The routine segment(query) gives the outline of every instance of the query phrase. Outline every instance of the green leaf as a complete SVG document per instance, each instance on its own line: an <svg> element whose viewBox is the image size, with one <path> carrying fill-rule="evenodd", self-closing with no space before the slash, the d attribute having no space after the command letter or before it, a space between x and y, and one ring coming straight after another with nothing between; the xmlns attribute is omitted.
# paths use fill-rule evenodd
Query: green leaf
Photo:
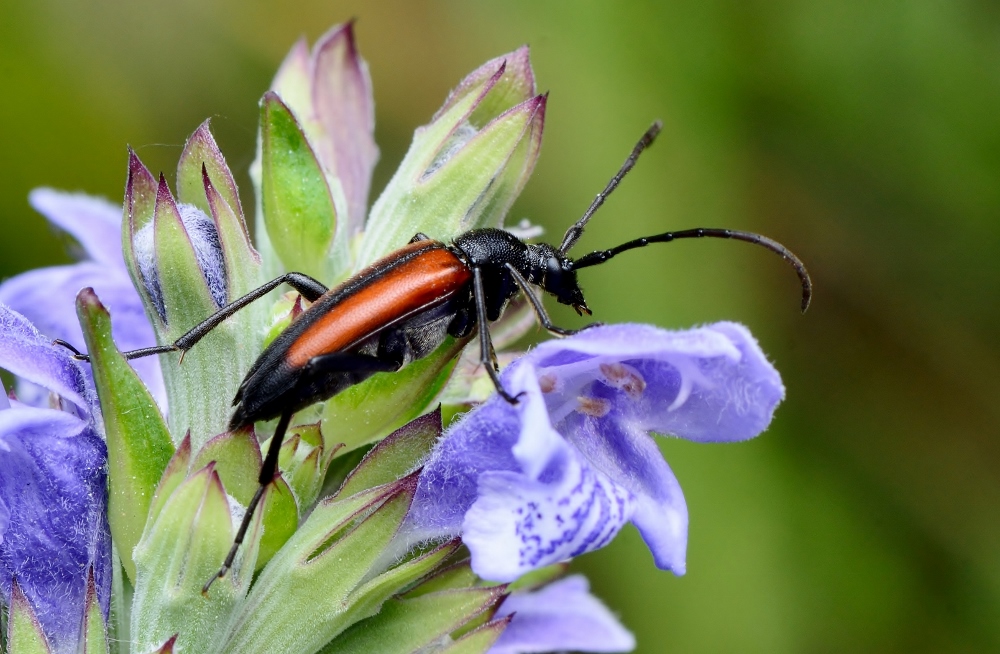
<svg viewBox="0 0 1000 654"><path fill-rule="evenodd" d="M131 553L143 533L154 491L174 451L170 436L153 398L135 372L117 349L112 339L110 317L93 290L88 288L81 291L77 298L77 310L91 362L94 379L101 405L108 449L109 473L109 490L108 509L111 532L130 579L135 580L135 566Z"/></svg>
<svg viewBox="0 0 1000 654"><path fill-rule="evenodd" d="M343 273L347 257L345 239L334 239L338 229L337 209L334 202L335 192L318 159L292 112L274 92L268 92L262 100L260 133L261 155L261 196L264 221L271 245L287 269L300 271L326 282L331 282ZM331 254L331 244L338 250Z"/></svg>
<svg viewBox="0 0 1000 654"><path fill-rule="evenodd" d="M492 610L505 595L501 588L480 588L440 592L409 599L392 599L385 602L378 614L354 625L322 650L322 654L406 654L424 650L486 611Z"/></svg>
<svg viewBox="0 0 1000 654"><path fill-rule="evenodd" d="M439 394L454 368L456 357L467 341L448 338L445 343L429 356L411 363L399 371L391 373L379 373L333 397L323 407L322 432L329 438L345 442L344 453L380 439L423 413Z"/></svg>
<svg viewBox="0 0 1000 654"><path fill-rule="evenodd" d="M211 645L220 635L219 625L226 622L249 583L250 573L243 570L241 557L226 577L215 582L207 596L201 593L206 581L216 574L231 545L234 533L227 497L212 464L195 473L176 488L166 501L135 550L137 573L131 620L133 651L145 652L157 648L174 634L179 634L177 645L181 651L212 651ZM242 557L252 556L256 553L245 547L241 552Z"/></svg>
<svg viewBox="0 0 1000 654"><path fill-rule="evenodd" d="M416 485L415 477L408 478L341 500L322 501L299 529L260 574L234 622L223 651L241 654L316 651L360 617L352 605L367 598L353 599L353 594L364 581L380 573L396 559L386 551L408 510Z"/></svg>
<svg viewBox="0 0 1000 654"><path fill-rule="evenodd" d="M92 566L88 571L87 588L84 605L84 620L82 637L83 641L82 654L108 654L108 643L106 626L98 599L93 574Z"/></svg>
<svg viewBox="0 0 1000 654"><path fill-rule="evenodd" d="M387 483L413 472L424 460L441 434L441 414L439 408L408 423L381 441L367 453L359 464L346 479L338 494L344 497Z"/></svg>
<svg viewBox="0 0 1000 654"><path fill-rule="evenodd" d="M49 654L50 650L47 641L31 605L15 579L12 583L11 597L9 611L7 640L8 654Z"/></svg>

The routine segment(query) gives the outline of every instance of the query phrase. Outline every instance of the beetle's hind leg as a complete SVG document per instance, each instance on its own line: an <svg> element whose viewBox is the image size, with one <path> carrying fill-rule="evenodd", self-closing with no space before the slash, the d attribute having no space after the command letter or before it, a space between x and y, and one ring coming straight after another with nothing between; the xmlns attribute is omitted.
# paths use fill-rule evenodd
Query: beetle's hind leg
<svg viewBox="0 0 1000 654"><path fill-rule="evenodd" d="M239 548L244 539L256 509L262 498L267 486L273 481L276 475L278 458L283 440L290 422L292 411L288 410L280 415L258 478L259 485L247 508L235 537L233 544L226 558L219 571L203 585L202 593L207 594L212 584L218 579L224 577L232 566Z"/></svg>
<svg viewBox="0 0 1000 654"><path fill-rule="evenodd" d="M310 302L314 301L326 292L327 288L321 283L305 274L294 272L290 272L271 281L226 305L181 336L173 344L143 348L122 353L127 360L176 351L185 352L192 347L225 320L246 306L267 294L282 283L286 283L297 291ZM74 359L90 362L90 357L65 341L57 339L52 343L66 348L73 352Z"/></svg>

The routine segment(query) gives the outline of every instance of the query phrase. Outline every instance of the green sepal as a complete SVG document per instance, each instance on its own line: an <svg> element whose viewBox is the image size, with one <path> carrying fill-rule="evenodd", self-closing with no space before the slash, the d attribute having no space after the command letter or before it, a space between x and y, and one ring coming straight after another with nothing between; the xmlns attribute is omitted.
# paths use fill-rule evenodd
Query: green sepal
<svg viewBox="0 0 1000 654"><path fill-rule="evenodd" d="M426 651L445 637L484 613L492 613L498 603L505 595L502 587L453 590L424 595L414 598L397 598L386 601L377 615L355 624L322 650L322 654L406 654Z"/></svg>
<svg viewBox="0 0 1000 654"><path fill-rule="evenodd" d="M347 269L348 255L345 239L336 239L338 228L338 214L334 198L341 194L338 182L327 176L293 113L274 92L267 92L261 102L260 131L261 197L264 222L270 243L287 270L297 270L328 283L342 276Z"/></svg>
<svg viewBox="0 0 1000 654"><path fill-rule="evenodd" d="M219 476L227 493L244 506L248 504L257 488L257 479L262 464L261 453L252 429L249 427L220 434L208 440L196 454L188 467L189 474L206 466L211 462L215 462L215 471Z"/></svg>
<svg viewBox="0 0 1000 654"><path fill-rule="evenodd" d="M369 615L358 613L358 604L369 610L372 594L361 590L372 586L375 578L396 560L386 551L406 515L416 487L416 476L409 477L344 499L330 499L320 502L309 517L260 574L234 622L223 651L236 653L316 651L353 623Z"/></svg>
<svg viewBox="0 0 1000 654"><path fill-rule="evenodd" d="M293 492L282 474L278 474L268 486L262 499L257 519L264 527L263 533L258 536L259 548L254 569L261 570L286 543L296 531L300 512Z"/></svg>
<svg viewBox="0 0 1000 654"><path fill-rule="evenodd" d="M41 626L29 601L24 594L15 578L12 585L7 628L7 654L50 654L50 649Z"/></svg>
<svg viewBox="0 0 1000 654"><path fill-rule="evenodd" d="M243 561L255 555L253 538L247 540L233 568L224 578L216 580L207 596L202 594L203 584L216 574L230 547L234 533L228 500L213 463L183 481L166 499L135 550L135 559L138 573L132 607L130 634L134 651L144 652L157 648L173 634L179 634L178 649L190 651L212 651L211 645L219 636L219 624L225 623L249 584L250 572L244 573Z"/></svg>
<svg viewBox="0 0 1000 654"><path fill-rule="evenodd" d="M147 523L147 528L157 520L163 507L172 494L185 480L189 474L192 451L190 434L186 434L182 440L167 465L157 485L150 505Z"/></svg>
<svg viewBox="0 0 1000 654"><path fill-rule="evenodd" d="M534 97L534 82L526 47L485 64L465 78L451 94L429 124L416 130L410 149L396 173L372 208L356 269L369 264L404 244L417 232L424 232L434 238L448 240L474 227L498 226L532 169L539 150L544 113L545 97Z"/></svg>
<svg viewBox="0 0 1000 654"><path fill-rule="evenodd" d="M162 173L159 178L153 223L154 252L167 325L166 332L171 342L212 313L218 308L213 299L189 234L182 220L179 209Z"/></svg>
<svg viewBox="0 0 1000 654"><path fill-rule="evenodd" d="M157 181L141 161L132 149L128 147L128 169L125 198L123 208L124 214L122 224L122 245L125 262L134 286L142 299L146 313L155 327L160 328L163 323L145 287L145 283L140 273L134 249L134 235L153 220L158 186Z"/></svg>
<svg viewBox="0 0 1000 654"><path fill-rule="evenodd" d="M157 649L153 654L173 654L174 651L174 647L178 637L178 634L174 634L168 639L164 642L162 646Z"/></svg>
<svg viewBox="0 0 1000 654"><path fill-rule="evenodd" d="M209 440L196 455L188 467L189 474L213 462L227 493L246 508L256 491L262 463L261 451L252 429L247 428L221 434ZM290 537L297 527L300 508L283 475L278 475L267 490L258 508L257 520L262 520L264 528L260 543L255 568L261 569L273 555Z"/></svg>
<svg viewBox="0 0 1000 654"><path fill-rule="evenodd" d="M461 540L457 538L441 544L431 550L392 568L368 582L353 592L350 598L352 615L346 624L351 624L376 614L386 600L430 574L453 555L461 545ZM383 556L383 563L388 559Z"/></svg>
<svg viewBox="0 0 1000 654"><path fill-rule="evenodd" d="M231 317L213 330L183 356L173 353L162 355L160 361L169 400L170 411L167 420L174 441L178 443L183 434L190 431L195 451L211 437L226 430L230 409L218 398L233 396L243 375L260 351L258 327L266 308L251 306ZM219 309L212 297L189 235L165 180L160 176L153 221L153 247L162 300L167 319L165 326L153 308L151 314L160 344L169 344ZM234 279L239 286L256 285L259 266L242 269L251 255L244 247L242 257L226 265L242 270ZM214 204L219 214L217 225L232 221L222 215L224 202L215 197ZM243 227L229 225L230 244ZM241 251L238 243L230 249Z"/></svg>
<svg viewBox="0 0 1000 654"><path fill-rule="evenodd" d="M423 463L441 434L441 413L439 407L432 412L411 421L388 436L371 449L348 476L338 492L339 496L346 497L392 481L410 473Z"/></svg>
<svg viewBox="0 0 1000 654"><path fill-rule="evenodd" d="M113 654L131 654L128 645L130 639L129 635L132 586L126 579L117 548L112 542L111 564L112 568L112 579L109 617L107 627L108 640Z"/></svg>
<svg viewBox="0 0 1000 654"><path fill-rule="evenodd" d="M434 575L423 581L417 586L407 592L403 597L410 598L416 598L422 595L450 590L492 586L498 585L489 582L485 582L472 571L469 559L464 559L438 571Z"/></svg>
<svg viewBox="0 0 1000 654"><path fill-rule="evenodd" d="M467 341L448 338L445 343L429 356L416 360L397 372L376 374L364 382L349 388L330 399L323 407L322 432L328 437L345 443L343 453L380 439L423 413L438 395L446 383L455 365L456 358Z"/></svg>
<svg viewBox="0 0 1000 654"><path fill-rule="evenodd" d="M206 119L188 139L179 159L176 181L178 201L199 207L207 216L212 214L205 190L205 175L222 198L234 212L242 213L237 186L228 166L210 131L210 120Z"/></svg>
<svg viewBox="0 0 1000 654"><path fill-rule="evenodd" d="M569 565L566 563L558 563L529 571L507 586L510 592L524 592L536 590L565 576L569 571Z"/></svg>
<svg viewBox="0 0 1000 654"><path fill-rule="evenodd" d="M108 514L112 536L122 558L122 563L131 580L135 580L135 565L131 553L142 535L155 489L174 452L174 447L163 419L150 393L112 341L110 316L92 289L86 287L77 295L77 311L90 357L93 375L101 405L108 449L109 483Z"/></svg>
<svg viewBox="0 0 1000 654"><path fill-rule="evenodd" d="M260 257L252 246L242 212L233 208L212 182L207 167L203 167L202 172L203 189L209 209L208 214L212 217L218 233L226 270L227 292L230 302L259 287L265 282ZM241 310L254 316L253 324L257 324L266 314L266 307L262 304L253 304Z"/></svg>
<svg viewBox="0 0 1000 654"><path fill-rule="evenodd" d="M426 654L486 654L495 643L514 617L510 615L490 622L462 636L454 642Z"/></svg>
<svg viewBox="0 0 1000 654"><path fill-rule="evenodd" d="M323 485L326 474L335 453L342 444L325 444L319 423L290 427L279 454L279 467L292 490L302 512L314 504ZM269 441L261 447L266 450L269 446Z"/></svg>
<svg viewBox="0 0 1000 654"><path fill-rule="evenodd" d="M93 566L88 571L87 591L85 597L81 654L109 654L107 630L97 595L93 572Z"/></svg>

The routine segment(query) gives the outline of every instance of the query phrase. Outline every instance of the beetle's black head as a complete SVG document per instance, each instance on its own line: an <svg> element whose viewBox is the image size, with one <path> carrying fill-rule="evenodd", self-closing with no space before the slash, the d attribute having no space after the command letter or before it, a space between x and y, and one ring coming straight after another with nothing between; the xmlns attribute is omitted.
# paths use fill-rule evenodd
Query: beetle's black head
<svg viewBox="0 0 1000 654"><path fill-rule="evenodd" d="M535 245L529 245L533 259L532 264L532 281L539 284L545 291L555 296L559 302L573 307L579 315L591 314L577 280L577 276L572 259L563 254L550 245L542 243Z"/></svg>

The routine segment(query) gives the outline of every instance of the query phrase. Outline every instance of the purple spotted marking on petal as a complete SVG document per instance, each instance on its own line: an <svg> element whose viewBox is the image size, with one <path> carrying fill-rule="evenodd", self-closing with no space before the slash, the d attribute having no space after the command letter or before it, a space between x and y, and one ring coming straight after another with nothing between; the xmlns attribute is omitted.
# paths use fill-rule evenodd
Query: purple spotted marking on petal
<svg viewBox="0 0 1000 654"><path fill-rule="evenodd" d="M451 427L425 465L407 529L426 538L456 534L455 516L464 513L460 531L473 556L473 569L484 578L506 582L537 566L559 561L604 546L629 519L635 522L661 568L684 574L688 517L682 490L650 434L671 434L698 442L743 440L755 436L767 427L785 391L779 376L746 328L729 322L717 324L675 333L644 325L618 325L593 328L569 338L545 342L508 367L501 376L505 389L522 400L513 406L495 396Z"/></svg>

